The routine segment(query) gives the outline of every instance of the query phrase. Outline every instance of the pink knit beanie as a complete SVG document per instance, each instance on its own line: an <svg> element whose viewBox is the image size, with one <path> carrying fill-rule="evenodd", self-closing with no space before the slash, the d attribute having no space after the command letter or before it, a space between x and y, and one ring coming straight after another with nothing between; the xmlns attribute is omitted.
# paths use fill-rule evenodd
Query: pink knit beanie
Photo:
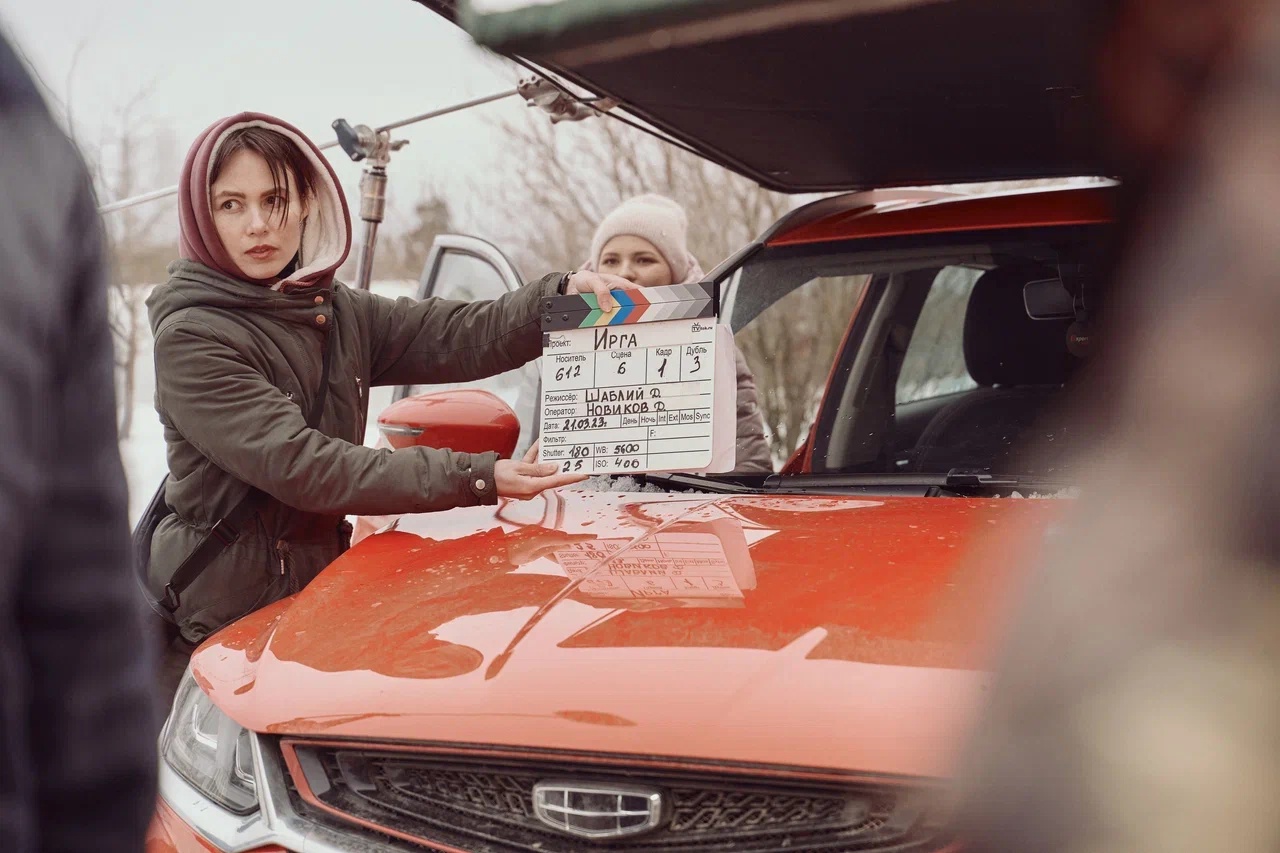
<svg viewBox="0 0 1280 853"><path fill-rule="evenodd" d="M655 194L645 194L626 201L605 217L598 227L592 241L590 258L584 269L598 270L600 257L604 247L614 237L625 235L639 237L651 243L663 257L671 269L675 283L687 283L696 272L695 281L700 280L703 273L697 262L688 251L687 244L688 221L684 209L676 202L666 197Z"/></svg>

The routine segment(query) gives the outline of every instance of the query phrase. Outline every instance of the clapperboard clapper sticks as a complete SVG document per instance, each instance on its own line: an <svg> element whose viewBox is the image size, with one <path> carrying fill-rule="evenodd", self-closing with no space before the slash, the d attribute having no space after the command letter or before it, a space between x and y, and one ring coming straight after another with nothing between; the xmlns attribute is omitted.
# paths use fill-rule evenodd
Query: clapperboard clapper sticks
<svg viewBox="0 0 1280 853"><path fill-rule="evenodd" d="M612 292L618 306L608 313L600 310L594 294L551 297L542 304L543 341L540 461L559 462L562 471L601 474L659 471L716 472L732 470L734 462L736 372L732 336L728 328L717 324L718 294L713 282Z"/></svg>

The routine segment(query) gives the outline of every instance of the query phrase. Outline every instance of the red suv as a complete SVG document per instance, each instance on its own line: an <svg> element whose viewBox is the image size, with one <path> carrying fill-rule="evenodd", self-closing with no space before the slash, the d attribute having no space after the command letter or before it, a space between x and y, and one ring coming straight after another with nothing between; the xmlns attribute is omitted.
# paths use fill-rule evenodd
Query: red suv
<svg viewBox="0 0 1280 853"><path fill-rule="evenodd" d="M1015 570L1052 529L1061 501L1014 499L1072 494L1074 442L1060 402L1083 358L1070 330L1090 308L1088 269L1110 219L1114 187L1094 186L978 196L892 191L835 195L794 211L717 270L722 314L751 363L762 396L788 401L801 425L778 475L645 475L550 493L535 500L388 519L301 592L224 629L196 652L162 739L161 795L149 850L414 850L565 853L618 849L671 853L830 851L935 851L952 849L936 799L981 700ZM513 447L531 426L530 377L506 376L487 389L447 392L415 415L412 393L381 418L397 440ZM796 121L812 125L802 144L827 158L795 163L793 190L856 184L838 144L857 133L819 122L819 90L788 94ZM1000 158L1035 146L981 150L961 141L960 150L939 155L938 177L1009 162L1006 176L1074 171L1069 158L1043 156L1054 168ZM450 287L450 252L490 266L495 287L520 280L497 250L457 238L438 245L426 291ZM686 141L705 116L680 103L680 90L658 87L623 102ZM728 135L701 147L746 172L764 174L759 138ZM921 140L903 138L895 159L881 136L851 145L894 160L893 184L909 171ZM607 63L556 69L582 82L593 70L624 88L638 84ZM814 366L811 385L770 370L782 353ZM636 59L632 74L656 81L675 71ZM929 3L941 23L966 3ZM1045 130L1034 113L1019 141ZM1043 50L1018 44L1000 48L1017 56ZM731 101L743 80L719 80ZM776 109L763 82L754 96Z"/></svg>

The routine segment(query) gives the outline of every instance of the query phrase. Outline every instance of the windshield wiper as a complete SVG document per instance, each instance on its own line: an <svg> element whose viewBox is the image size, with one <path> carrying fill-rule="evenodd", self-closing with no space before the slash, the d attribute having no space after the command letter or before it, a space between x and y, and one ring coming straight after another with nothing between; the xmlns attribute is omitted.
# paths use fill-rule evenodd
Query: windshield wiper
<svg viewBox="0 0 1280 853"><path fill-rule="evenodd" d="M1027 481L1014 475L996 474L980 470L973 470L956 468L950 470L944 477L943 485L949 488L973 488L978 487L1001 488L1013 488L1028 485Z"/></svg>
<svg viewBox="0 0 1280 853"><path fill-rule="evenodd" d="M1059 489L1075 485L1067 482L965 469L953 469L945 474L912 473L828 474L730 474L712 475L673 473L655 473L635 475L642 483L651 484L670 490L731 494L808 493L864 493L930 496L952 493L965 493L1022 489Z"/></svg>
<svg viewBox="0 0 1280 853"><path fill-rule="evenodd" d="M691 490L715 493L736 494L756 494L770 490L761 482L744 483L743 481L762 481L766 479L766 475L712 475L677 473L648 473L632 475L643 484L651 484L664 489L682 491Z"/></svg>

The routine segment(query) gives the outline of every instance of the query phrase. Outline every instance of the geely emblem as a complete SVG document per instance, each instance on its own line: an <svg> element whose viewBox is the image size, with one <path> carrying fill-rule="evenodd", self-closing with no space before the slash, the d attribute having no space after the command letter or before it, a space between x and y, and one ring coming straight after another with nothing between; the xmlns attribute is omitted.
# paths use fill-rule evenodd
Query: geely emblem
<svg viewBox="0 0 1280 853"><path fill-rule="evenodd" d="M658 826L662 815L662 795L654 790L630 786L549 781L537 783L533 790L534 813L541 822L560 831L579 837L600 840L634 835L650 831Z"/></svg>

